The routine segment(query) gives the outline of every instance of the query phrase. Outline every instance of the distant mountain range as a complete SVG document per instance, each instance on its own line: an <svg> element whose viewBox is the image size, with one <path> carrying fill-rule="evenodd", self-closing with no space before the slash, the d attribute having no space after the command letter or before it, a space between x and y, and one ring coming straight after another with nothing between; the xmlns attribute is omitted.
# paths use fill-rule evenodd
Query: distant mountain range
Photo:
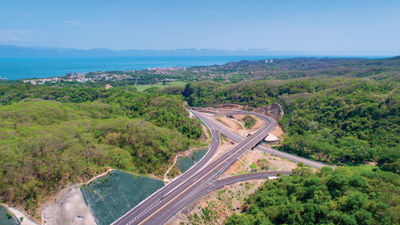
<svg viewBox="0 0 400 225"><path fill-rule="evenodd" d="M118 50L102 49L100 48L84 50L80 49L64 48L40 47L22 47L10 45L0 45L0 58L12 58L35 57L39 58L44 57L112 57L157 56L304 56L305 54L301 52L275 51L270 51L263 49L235 50L200 49L187 49L165 50Z"/></svg>

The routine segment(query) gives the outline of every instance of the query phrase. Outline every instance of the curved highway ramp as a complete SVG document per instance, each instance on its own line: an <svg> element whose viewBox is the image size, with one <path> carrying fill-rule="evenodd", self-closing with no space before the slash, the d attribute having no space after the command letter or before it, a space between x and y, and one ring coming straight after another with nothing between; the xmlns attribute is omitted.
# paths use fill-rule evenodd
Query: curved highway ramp
<svg viewBox="0 0 400 225"><path fill-rule="evenodd" d="M207 126L211 131L213 140L209 150L203 158L190 169L170 183L154 193L113 223L113 225L150 224L158 225L166 223L170 218L192 202L204 195L223 186L246 180L256 179L275 178L280 172L280 175L288 175L291 171L252 173L220 179L219 175L225 171L246 151L254 147L262 151L297 162L301 162L305 164L318 169L326 165L324 164L306 159L263 146L258 144L275 128L276 122L271 118L262 114L251 112L232 110L227 113L246 114L251 114L261 118L264 122L264 126L252 135L246 138L241 136L226 128L214 120L195 110L190 111ZM219 132L237 142L237 145L216 159L210 162L211 159L219 145Z"/></svg>

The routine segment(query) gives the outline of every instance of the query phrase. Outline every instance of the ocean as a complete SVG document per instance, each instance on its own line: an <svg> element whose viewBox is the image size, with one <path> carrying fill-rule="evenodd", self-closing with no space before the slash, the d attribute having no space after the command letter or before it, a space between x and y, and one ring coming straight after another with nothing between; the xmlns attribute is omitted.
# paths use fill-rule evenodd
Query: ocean
<svg viewBox="0 0 400 225"><path fill-rule="evenodd" d="M9 80L36 78L42 78L58 76L63 76L67 73L102 71L129 70L140 70L149 68L174 67L184 67L204 65L224 64L228 62L244 60L248 60L267 59L272 58L267 56L173 56L169 57L164 56L160 57L119 57L97 58L0 58L0 77L6 78Z"/></svg>

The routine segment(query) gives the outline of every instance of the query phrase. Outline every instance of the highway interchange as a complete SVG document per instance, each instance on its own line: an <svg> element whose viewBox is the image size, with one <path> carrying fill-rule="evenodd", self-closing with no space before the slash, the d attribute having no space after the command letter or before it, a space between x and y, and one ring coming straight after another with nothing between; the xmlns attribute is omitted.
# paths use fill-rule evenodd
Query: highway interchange
<svg viewBox="0 0 400 225"><path fill-rule="evenodd" d="M202 109L192 109L191 112L204 124L210 129L213 139L209 150L203 158L191 168L183 174L144 200L113 223L113 225L152 224L157 225L164 224L173 216L184 208L189 204L202 196L214 190L222 188L223 186L246 180L272 177L276 177L277 173L284 175L290 174L290 171L253 173L221 179L219 179L219 175L225 171L244 153L254 147L262 151L297 162L301 162L315 168L322 168L324 164L299 157L278 151L259 144L276 126L276 122L272 118L258 113L232 110L217 115L238 114L251 114L256 116L264 121L263 127L247 138L241 136L228 129L213 119L206 116L202 112L198 112ZM210 160L214 155L219 145L220 133L238 143L238 144L218 158L210 162Z"/></svg>

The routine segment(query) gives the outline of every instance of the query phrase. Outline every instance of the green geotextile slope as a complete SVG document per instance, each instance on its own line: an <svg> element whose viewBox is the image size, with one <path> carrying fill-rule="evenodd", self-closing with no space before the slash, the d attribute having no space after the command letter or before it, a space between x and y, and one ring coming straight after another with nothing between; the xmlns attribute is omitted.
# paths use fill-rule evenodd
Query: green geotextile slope
<svg viewBox="0 0 400 225"><path fill-rule="evenodd" d="M0 207L0 225L18 225L20 224L13 214L10 214L7 210L7 209L1 206Z"/></svg>
<svg viewBox="0 0 400 225"><path fill-rule="evenodd" d="M86 203L91 209L98 225L107 225L114 221L164 185L162 181L142 176L138 176L115 170L107 175L99 178L87 185L81 186L81 190Z"/></svg>
<svg viewBox="0 0 400 225"><path fill-rule="evenodd" d="M176 165L183 174L186 171L196 163L194 162L197 162L207 153L208 149L202 149L200 150L194 151L192 157L184 156L179 157L176 163Z"/></svg>
<svg viewBox="0 0 400 225"><path fill-rule="evenodd" d="M208 149L206 148L204 149L198 150L193 152L193 154L192 158L193 158L195 162L197 162L207 153Z"/></svg>

